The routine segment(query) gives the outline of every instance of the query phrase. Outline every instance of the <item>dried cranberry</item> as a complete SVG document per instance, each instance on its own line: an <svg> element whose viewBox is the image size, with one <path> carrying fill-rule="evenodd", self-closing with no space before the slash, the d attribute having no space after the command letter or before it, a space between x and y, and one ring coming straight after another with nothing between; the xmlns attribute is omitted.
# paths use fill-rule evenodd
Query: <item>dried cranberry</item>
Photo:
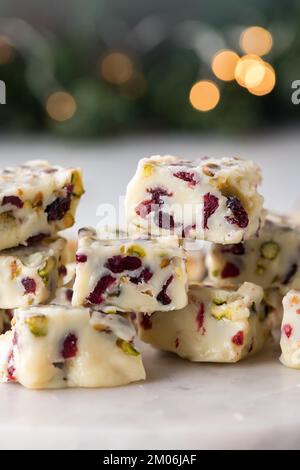
<svg viewBox="0 0 300 470"><path fill-rule="evenodd" d="M14 354L13 349L9 352L7 360L8 367L7 368L7 378L8 382L15 382L16 380L15 373L14 358Z"/></svg>
<svg viewBox="0 0 300 470"><path fill-rule="evenodd" d="M236 244L224 246L221 247L221 252L224 253L231 253L235 255L244 255L245 253L245 248L243 243L240 243Z"/></svg>
<svg viewBox="0 0 300 470"><path fill-rule="evenodd" d="M147 189L147 193L151 194L151 199L148 199L143 201L135 208L135 212L141 217L144 218L152 212L152 211L157 209L157 206L161 206L164 202L161 198L163 197L161 196L172 196L173 194L168 192L167 190L163 188L158 187L156 188L151 188Z"/></svg>
<svg viewBox="0 0 300 470"><path fill-rule="evenodd" d="M65 293L66 297L66 298L70 303L72 300L73 294L73 290L70 288L68 288Z"/></svg>
<svg viewBox="0 0 300 470"><path fill-rule="evenodd" d="M233 343L239 346L242 346L244 341L244 332L241 330L240 329L231 339L232 343Z"/></svg>
<svg viewBox="0 0 300 470"><path fill-rule="evenodd" d="M208 220L214 213L217 209L219 205L219 199L215 196L210 193L208 193L204 195L203 200L204 198L203 220L203 227L204 229L208 229Z"/></svg>
<svg viewBox="0 0 300 470"><path fill-rule="evenodd" d="M151 197L153 203L158 205L162 205L164 201L161 198L164 196L170 197L173 196L173 193L169 192L165 189L160 187L155 187L157 188L151 188L147 189L147 192L152 195L152 199Z"/></svg>
<svg viewBox="0 0 300 470"><path fill-rule="evenodd" d="M143 218L147 218L145 217L152 211L153 201L151 200L145 200L138 204L138 205L135 209L136 214Z"/></svg>
<svg viewBox="0 0 300 470"><path fill-rule="evenodd" d="M174 177L181 179L189 183L189 186L194 186L198 183L197 182L194 178L194 173L190 173L185 171L180 171L178 172L173 174Z"/></svg>
<svg viewBox="0 0 300 470"><path fill-rule="evenodd" d="M285 324L284 326L283 324L282 330L285 334L288 339L289 339L292 333L293 329L291 325L289 324Z"/></svg>
<svg viewBox="0 0 300 470"><path fill-rule="evenodd" d="M72 333L69 333L65 338L63 344L62 350L61 353L64 359L68 359L74 357L77 353L78 349L77 344L77 340L78 340L76 335Z"/></svg>
<svg viewBox="0 0 300 470"><path fill-rule="evenodd" d="M203 326L204 322L204 314L205 312L204 305L205 304L201 303L196 317L197 328L198 332Z"/></svg>
<svg viewBox="0 0 300 470"><path fill-rule="evenodd" d="M123 257L119 255L117 255L108 259L106 263L105 262L105 267L107 268L114 273L121 273L125 271L125 270L132 271L133 271L140 268L142 264L140 258L133 256L127 256Z"/></svg>
<svg viewBox="0 0 300 470"><path fill-rule="evenodd" d="M7 205L5 204L10 204L15 206L18 208L22 208L23 206L23 201L17 196L4 196L2 202L2 206Z"/></svg>
<svg viewBox="0 0 300 470"><path fill-rule="evenodd" d="M110 287L115 283L115 278L110 275L105 275L98 281L94 289L89 295L87 298L87 301L92 304L100 304L103 300L103 293Z"/></svg>
<svg viewBox="0 0 300 470"><path fill-rule="evenodd" d="M152 328L151 316L150 318L150 316L146 314L142 314L142 319L140 320L140 324L144 330L148 330Z"/></svg>
<svg viewBox="0 0 300 470"><path fill-rule="evenodd" d="M155 213L154 218L154 223L159 227L167 230L174 229L175 224L173 215L171 215L162 211L159 211Z"/></svg>
<svg viewBox="0 0 300 470"><path fill-rule="evenodd" d="M193 225L186 226L182 231L182 238L186 238L190 236L192 231L196 229L196 224L191 224Z"/></svg>
<svg viewBox="0 0 300 470"><path fill-rule="evenodd" d="M175 348L178 348L179 346L179 339L180 338L176 337L175 342Z"/></svg>
<svg viewBox="0 0 300 470"><path fill-rule="evenodd" d="M48 234L40 233L38 234L30 237L26 240L26 244L28 245L32 245L38 243L44 239L47 235Z"/></svg>
<svg viewBox="0 0 300 470"><path fill-rule="evenodd" d="M239 276L240 272L239 268L234 264L230 262L227 262L224 267L221 273L221 278L225 279L226 278Z"/></svg>
<svg viewBox="0 0 300 470"><path fill-rule="evenodd" d="M296 273L298 269L298 265L295 263L293 263L290 268L286 275L285 276L283 282L284 285L288 284L288 283Z"/></svg>
<svg viewBox="0 0 300 470"><path fill-rule="evenodd" d="M241 228L245 228L249 225L249 220L248 215L243 206L241 202L237 197L231 196L232 197L227 197L226 205L231 211L233 215L234 216L226 216L226 219L229 223L238 225Z"/></svg>
<svg viewBox="0 0 300 470"><path fill-rule="evenodd" d="M18 338L17 337L17 333L15 330L13 336L12 341L12 343L13 345L17 345Z"/></svg>
<svg viewBox="0 0 300 470"><path fill-rule="evenodd" d="M144 268L138 277L130 277L130 281L135 284L138 284L144 282L146 283L152 278L153 274L148 268Z"/></svg>
<svg viewBox="0 0 300 470"><path fill-rule="evenodd" d="M71 194L68 189L68 186L66 189L67 195L65 196L61 196L57 198L50 204L46 207L45 211L48 215L47 217L48 221L54 221L63 219L63 218L68 211L69 211L71 202Z"/></svg>
<svg viewBox="0 0 300 470"><path fill-rule="evenodd" d="M26 295L27 294L32 293L34 294L36 290L36 283L34 279L28 277L21 279L21 282L25 290Z"/></svg>
<svg viewBox="0 0 300 470"><path fill-rule="evenodd" d="M163 286L156 298L158 301L164 305L168 305L170 304L172 300L171 299L167 294L166 292L168 287L172 281L173 279L173 275L171 275Z"/></svg>
<svg viewBox="0 0 300 470"><path fill-rule="evenodd" d="M76 254L76 262L79 263L85 263L87 260L87 256L84 254Z"/></svg>
<svg viewBox="0 0 300 470"><path fill-rule="evenodd" d="M66 276L67 272L67 269L65 265L60 265L58 269L58 272L59 276Z"/></svg>

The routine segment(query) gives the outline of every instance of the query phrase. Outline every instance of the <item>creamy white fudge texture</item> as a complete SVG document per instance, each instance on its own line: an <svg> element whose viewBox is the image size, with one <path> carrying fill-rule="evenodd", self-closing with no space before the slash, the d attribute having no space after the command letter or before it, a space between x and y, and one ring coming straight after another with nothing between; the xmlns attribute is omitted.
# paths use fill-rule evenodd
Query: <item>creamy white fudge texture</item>
<svg viewBox="0 0 300 470"><path fill-rule="evenodd" d="M189 292L189 305L183 309L172 312L156 312L149 316L138 314L138 330L140 338L144 341L159 349L170 351L184 358L198 362L236 362L262 348L269 333L263 301L263 288L250 283L245 283L237 290L222 290L211 287L205 287L201 285L191 285Z"/></svg>
<svg viewBox="0 0 300 470"><path fill-rule="evenodd" d="M168 237L156 239L99 239L94 229L83 229L79 231L78 248L76 256L76 275L72 302L73 306L86 305L100 306L111 305L129 311L150 313L158 309L165 311L183 308L187 303L187 279L185 254L176 237Z"/></svg>
<svg viewBox="0 0 300 470"><path fill-rule="evenodd" d="M124 385L134 381L142 380L146 377L141 356L134 343L135 337L135 331L131 323L127 318L117 314L113 315L105 314L85 308L74 308L66 306L49 305L16 310L14 318L12 331L0 336L0 381L5 382L18 382L26 387L35 389L44 388L83 387L106 387Z"/></svg>
<svg viewBox="0 0 300 470"><path fill-rule="evenodd" d="M43 303L51 300L60 281L60 270L62 254L65 248L66 242L62 237L45 239L34 245L25 247L20 246L16 248L7 249L0 252L0 308L5 309L10 309Z"/></svg>
<svg viewBox="0 0 300 470"><path fill-rule="evenodd" d="M58 231L73 225L75 211L81 196L84 192L82 182L81 170L77 168L66 168L50 165L47 161L37 160L15 167L9 167L0 171L0 250L16 246L20 244L25 245L33 243L45 236L53 235Z"/></svg>
<svg viewBox="0 0 300 470"><path fill-rule="evenodd" d="M128 185L125 204L128 224L143 233L149 233L153 235L163 235L174 233L180 237L193 238L224 244L238 243L254 235L263 224L264 212L262 208L263 198L257 191L257 187L261 180L261 174L259 168L253 162L236 158L224 158L220 159L206 158L195 161L185 161L173 156L155 156L140 160L136 173Z"/></svg>
<svg viewBox="0 0 300 470"><path fill-rule="evenodd" d="M210 278L218 286L234 285L239 285L246 280L260 285L264 288L279 288L284 294L292 287L300 286L299 278L300 260L300 229L292 224L288 218L268 214L265 224L260 233L260 235L237 245L221 246L223 245L212 245L211 249L206 259Z"/></svg>
<svg viewBox="0 0 300 470"><path fill-rule="evenodd" d="M283 300L283 310L284 310L282 323L280 344L282 353L280 359L282 363L288 367L300 369L300 291L293 289L287 293Z"/></svg>

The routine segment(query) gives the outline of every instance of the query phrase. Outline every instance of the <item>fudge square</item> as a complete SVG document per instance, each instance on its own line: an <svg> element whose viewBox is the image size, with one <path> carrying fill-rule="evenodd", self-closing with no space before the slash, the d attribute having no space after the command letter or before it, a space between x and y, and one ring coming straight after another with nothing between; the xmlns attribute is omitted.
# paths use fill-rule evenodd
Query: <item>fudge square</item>
<svg viewBox="0 0 300 470"><path fill-rule="evenodd" d="M18 382L28 388L99 387L109 387L127 384L131 382L145 379L145 373L141 356L134 343L135 339L135 329L129 319L117 314L112 315L94 311L88 308L73 308L69 306L47 305L16 310L12 330L0 336L0 382Z"/></svg>
<svg viewBox="0 0 300 470"><path fill-rule="evenodd" d="M0 252L0 309L10 309L48 302L54 295L57 287L61 282L61 263L66 245L66 240L61 237L55 238L46 238L35 244L30 246L20 246L16 248L11 248Z"/></svg>
<svg viewBox="0 0 300 470"><path fill-rule="evenodd" d="M261 231L259 236L240 244L223 246L217 244L212 246L207 257L206 262L208 266L209 276L215 285L223 286L230 285L239 285L246 280L260 285L264 288L278 288L284 293L299 284L300 254L300 230L286 217L277 216L273 214L268 214L266 218L265 224Z"/></svg>
<svg viewBox="0 0 300 470"><path fill-rule="evenodd" d="M266 319L266 313L263 301L263 289L251 283L245 283L237 290L222 290L197 284L191 286L189 292L189 303L187 307L173 312L156 312L149 316L139 313L137 319L139 336L144 342L149 343L156 348L175 353L179 356L197 362L236 362L247 356L251 355L261 349L269 335L269 329Z"/></svg>
<svg viewBox="0 0 300 470"><path fill-rule="evenodd" d="M261 174L259 169L253 162L236 158L224 158L220 159L206 158L195 161L184 161L179 158L171 156L155 156L140 160L136 173L128 185L125 202L127 222L129 227L133 226L142 233L149 233L153 235L161 235L173 233L179 236L200 239L216 243L229 244L238 243L254 235L263 223L264 213L262 208L263 198L257 191L257 187L261 180Z"/></svg>
<svg viewBox="0 0 300 470"><path fill-rule="evenodd" d="M281 348L281 355L280 359L283 364L288 367L300 369L300 290L295 290L293 289L287 293L283 300L283 315L280 344Z"/></svg>
<svg viewBox="0 0 300 470"><path fill-rule="evenodd" d="M180 246L177 237L165 237L154 239L124 239L98 238L95 230L86 228L79 231L78 242L78 249L76 255L76 275L73 291L72 305L98 306L111 305L126 311L143 312L150 313L158 309L164 311L182 308L187 304L187 280L186 263L184 249Z"/></svg>
<svg viewBox="0 0 300 470"><path fill-rule="evenodd" d="M35 242L45 236L54 235L57 231L73 226L75 211L81 196L84 192L82 183L81 170L77 168L66 168L51 165L45 161L37 160L15 167L10 167L0 171L0 250L16 246L20 244L25 245Z"/></svg>

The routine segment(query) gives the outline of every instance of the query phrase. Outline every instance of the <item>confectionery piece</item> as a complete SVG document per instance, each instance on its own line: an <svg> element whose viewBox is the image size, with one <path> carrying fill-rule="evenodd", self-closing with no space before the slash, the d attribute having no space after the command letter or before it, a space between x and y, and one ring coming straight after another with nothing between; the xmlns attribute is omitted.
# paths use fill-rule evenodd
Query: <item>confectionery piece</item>
<svg viewBox="0 0 300 470"><path fill-rule="evenodd" d="M55 293L55 297L52 299L51 304L56 305L67 305L71 306L72 303L73 289L69 287L62 287L57 289Z"/></svg>
<svg viewBox="0 0 300 470"><path fill-rule="evenodd" d="M138 314L138 329L140 338L144 341L159 349L173 352L182 357L197 362L236 362L247 356L251 355L261 349L269 335L269 330L266 320L266 311L263 299L263 288L250 283L245 283L237 290L224 290L198 285L191 285L189 292L189 303L187 307L173 312L156 312L149 316Z"/></svg>
<svg viewBox="0 0 300 470"><path fill-rule="evenodd" d="M16 310L12 330L0 336L0 382L18 382L26 387L35 389L44 388L83 387L106 387L122 385L145 378L145 373L140 354L134 343L135 337L135 330L129 319L118 314L111 315L93 311L87 308L74 308L66 306L49 305Z"/></svg>
<svg viewBox="0 0 300 470"><path fill-rule="evenodd" d="M202 245L207 242L185 240L183 246L187 257L186 264L188 279L189 283L196 282L200 282L205 278L206 274L206 266L205 262L206 252L206 248Z"/></svg>
<svg viewBox="0 0 300 470"><path fill-rule="evenodd" d="M0 171L0 250L16 246L33 244L46 236L53 235L58 231L73 225L75 211L81 196L84 192L82 183L81 170L77 168L66 168L51 165L45 161L36 160L17 167L10 167Z"/></svg>
<svg viewBox="0 0 300 470"><path fill-rule="evenodd" d="M46 238L35 244L27 247L21 246L4 250L0 252L0 309L10 309L45 303L52 298L60 281L60 264L63 251L65 247L65 240L60 237L51 239Z"/></svg>
<svg viewBox="0 0 300 470"><path fill-rule="evenodd" d="M72 302L73 306L86 305L98 306L111 305L129 311L150 313L158 309L163 311L183 308L187 303L187 276L185 262L185 254L176 237L167 237L156 239L99 239L94 229L81 229L79 233L78 248L76 255L76 275Z"/></svg>
<svg viewBox="0 0 300 470"><path fill-rule="evenodd" d="M140 160L136 173L127 188L126 201L126 211L128 224L143 233L148 233L152 235L163 235L174 233L180 237L201 239L216 243L229 244L238 243L254 235L263 224L264 212L262 208L263 198L257 191L257 187L261 180L261 174L259 168L251 161L242 160L238 158L229 158L215 159L205 158L195 161L184 161L176 157L168 156L156 156Z"/></svg>
<svg viewBox="0 0 300 470"><path fill-rule="evenodd" d="M287 293L283 300L283 311L284 309L281 331L280 345L281 347L281 355L280 359L282 363L288 367L300 369L300 291L293 289Z"/></svg>
<svg viewBox="0 0 300 470"><path fill-rule="evenodd" d="M213 245L207 257L207 263L210 277L215 284L220 286L233 285L231 284L239 285L246 280L260 285L264 288L280 288L284 294L292 287L296 287L300 277L299 271L300 263L300 229L294 226L285 218L269 214L266 219L266 222L260 233L260 236L246 241L242 244L225 246L219 245Z"/></svg>

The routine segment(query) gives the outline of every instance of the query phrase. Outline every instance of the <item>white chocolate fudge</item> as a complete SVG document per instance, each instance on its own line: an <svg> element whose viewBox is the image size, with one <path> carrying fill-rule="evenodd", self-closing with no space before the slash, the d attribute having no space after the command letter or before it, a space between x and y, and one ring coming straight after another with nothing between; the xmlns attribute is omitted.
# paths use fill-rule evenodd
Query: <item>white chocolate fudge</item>
<svg viewBox="0 0 300 470"><path fill-rule="evenodd" d="M66 305L71 306L72 304L73 289L69 287L61 287L57 289L55 293L55 297L52 299L51 304L56 305Z"/></svg>
<svg viewBox="0 0 300 470"><path fill-rule="evenodd" d="M13 310L9 309L0 309L0 334L4 333L10 329L11 327L11 323L13 316Z"/></svg>
<svg viewBox="0 0 300 470"><path fill-rule="evenodd" d="M80 168L66 168L51 165L45 161L36 160L17 167L10 167L0 171L0 250L21 245L26 245L34 243L45 236L53 235L58 231L73 225L76 208L83 192L81 172Z"/></svg>
<svg viewBox="0 0 300 470"><path fill-rule="evenodd" d="M60 282L60 266L62 254L66 243L62 237L51 239L43 239L37 244L25 247L21 246L4 250L0 252L0 309L10 309L48 302L54 295L56 289Z"/></svg>
<svg viewBox="0 0 300 470"><path fill-rule="evenodd" d="M117 240L98 238L94 229L81 229L79 233L78 248L76 255L76 276L73 288L74 292L72 302L73 306L81 305L99 307L110 305L129 311L150 313L158 309L163 311L183 308L187 303L187 276L185 262L185 254L176 237L169 237L154 239L115 239Z"/></svg>
<svg viewBox="0 0 300 470"><path fill-rule="evenodd" d="M300 369L300 291L293 289L287 293L283 300L283 317L281 329L281 339L280 337L281 355L280 360L287 367Z"/></svg>
<svg viewBox="0 0 300 470"><path fill-rule="evenodd" d="M259 229L263 222L264 212L262 208L263 198L257 191L257 187L261 180L261 174L259 168L251 161L242 160L238 158L224 158L220 159L206 158L195 161L185 161L173 156L155 156L140 160L136 173L128 185L126 196L126 213L128 225L134 227L142 233L148 233L152 235L163 235L174 233L180 237L193 238L224 244L238 243L254 235Z"/></svg>
<svg viewBox="0 0 300 470"><path fill-rule="evenodd" d="M140 354L134 343L135 337L135 331L133 325L127 318L120 315L110 315L84 308L74 308L66 306L49 305L16 310L14 318L12 331L0 336L0 382L18 382L28 388L36 389L44 388L83 387L107 387L123 385L146 378Z"/></svg>
<svg viewBox="0 0 300 470"><path fill-rule="evenodd" d="M207 264L209 272L209 276L215 285L222 286L233 285L231 284L239 285L243 282L247 281L255 283L265 288L280 288L284 294L292 287L296 287L295 285L300 276L300 229L294 226L285 218L269 214L259 236L240 244L227 246L217 245L212 245L210 252L207 257Z"/></svg>
<svg viewBox="0 0 300 470"><path fill-rule="evenodd" d="M201 244L206 242L193 241L185 240L183 245L187 258L186 262L186 266L188 278L189 283L198 282L202 281L205 277L206 273L206 261L205 263L206 253L205 249Z"/></svg>
<svg viewBox="0 0 300 470"><path fill-rule="evenodd" d="M191 361L202 362L236 362L245 357L253 354L262 348L269 333L265 320L266 316L263 300L263 288L250 283L244 283L237 291L231 290L224 290L193 284L189 291L189 305L183 309L172 312L156 312L149 316L138 314L138 330L140 338L144 341L159 349L172 352Z"/></svg>

